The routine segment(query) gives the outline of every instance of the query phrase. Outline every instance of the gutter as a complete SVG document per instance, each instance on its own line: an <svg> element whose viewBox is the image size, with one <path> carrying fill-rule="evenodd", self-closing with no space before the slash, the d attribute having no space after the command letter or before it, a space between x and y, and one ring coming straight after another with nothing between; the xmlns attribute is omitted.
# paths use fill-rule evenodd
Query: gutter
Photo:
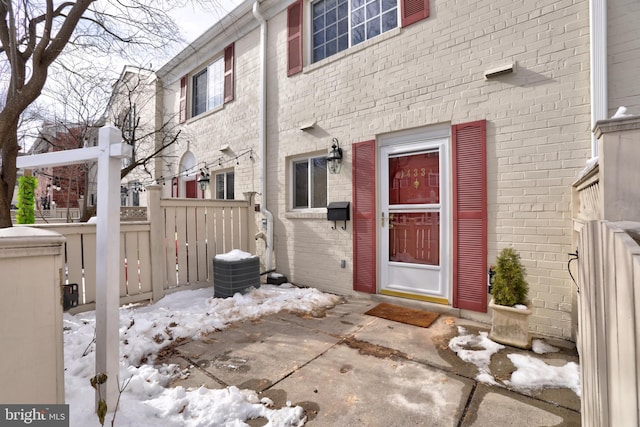
<svg viewBox="0 0 640 427"><path fill-rule="evenodd" d="M607 118L608 110L608 102L607 49L607 0L589 0L590 48L590 76L591 130L595 129L596 122ZM598 156L598 141L594 134L592 134L592 157Z"/></svg>
<svg viewBox="0 0 640 427"><path fill-rule="evenodd" d="M267 164L266 141L266 111L267 107L266 88L266 74L267 22L261 14L259 10L259 1L255 1L253 5L253 14L260 25L260 81L259 86L260 90L259 101L260 108L259 117L259 137L261 164L261 171L260 175L261 183L261 195L260 212L265 217L266 225L265 268L266 272L276 270L273 266L273 215L267 208L267 197L266 174Z"/></svg>

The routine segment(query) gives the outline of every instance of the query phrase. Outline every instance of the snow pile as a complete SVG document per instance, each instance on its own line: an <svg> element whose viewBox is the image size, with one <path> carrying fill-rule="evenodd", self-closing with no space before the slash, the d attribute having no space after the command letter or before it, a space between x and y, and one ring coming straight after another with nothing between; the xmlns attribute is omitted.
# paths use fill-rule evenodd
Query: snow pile
<svg viewBox="0 0 640 427"><path fill-rule="evenodd" d="M614 119L630 117L634 116L626 111L628 111L626 107L624 106L620 106L611 118Z"/></svg>
<svg viewBox="0 0 640 427"><path fill-rule="evenodd" d="M166 388L172 379L182 375L177 365L154 367L149 364L156 358L159 350L179 338L200 338L210 332L222 329L236 321L255 318L284 310L308 312L333 306L339 302L339 297L321 292L315 289L301 289L289 284L279 286L265 285L246 294L224 299L213 298L213 288L176 292L149 306L128 306L120 309L120 350L121 360L119 384L128 383L121 397L119 410L116 415L116 426L201 426L224 425L243 426L246 419L262 416L269 420L269 425L286 426L301 426L305 421L304 411L299 407L288 407L270 410L270 402L261 402L255 392L231 387L222 390ZM74 315L64 314L65 366L65 381L66 401L69 405L71 426L99 426L94 410L94 393L89 380L95 373L95 311ZM110 423L111 417L109 413L106 423Z"/></svg>
<svg viewBox="0 0 640 427"><path fill-rule="evenodd" d="M579 366L574 362L569 362L562 366L558 367L550 365L541 360L527 355L509 354L508 357L516 367L517 369L512 375L510 380L505 382L506 385L525 390L532 389L538 389L547 387L560 388L568 388L572 390L579 396L581 395L579 377L580 379Z"/></svg>
<svg viewBox="0 0 640 427"><path fill-rule="evenodd" d="M534 390L547 387L556 388L568 388L572 390L579 396L581 395L579 365L574 362L569 362L559 367L550 365L542 360L527 355L513 354L506 355L517 369L512 374L510 380L503 381L504 385L523 391ZM486 332L481 332L477 335L467 334L464 328L458 327L459 334L465 334L450 339L449 348L453 351L464 361L475 364L478 368L479 372L475 379L479 381L495 385L500 385L490 371L491 356L506 347L489 339ZM533 352L540 354L560 351L557 348L545 343L541 340L533 340ZM480 350L467 348L481 348Z"/></svg>
<svg viewBox="0 0 640 427"><path fill-rule="evenodd" d="M478 335L466 334L465 328L459 327L458 329L459 333L464 334L450 340L449 344L449 348L453 351L464 361L475 364L478 368L479 372L476 378L479 381L491 384L498 384L490 371L489 367L491 356L506 347L489 339L487 332L482 332ZM484 350L474 350L468 349L465 347L480 347Z"/></svg>
<svg viewBox="0 0 640 427"><path fill-rule="evenodd" d="M560 350L559 349L551 345L544 342L543 340L536 339L532 341L532 351L533 351L538 354L542 354L554 352L558 352Z"/></svg>
<svg viewBox="0 0 640 427"><path fill-rule="evenodd" d="M587 160L585 167L580 171L577 177L579 179L586 175L588 173L597 166L599 162L599 158L600 157L596 156Z"/></svg>
<svg viewBox="0 0 640 427"><path fill-rule="evenodd" d="M238 261L255 257L256 256L238 249L234 249L224 254L219 254L215 256L215 259L230 262L234 261Z"/></svg>

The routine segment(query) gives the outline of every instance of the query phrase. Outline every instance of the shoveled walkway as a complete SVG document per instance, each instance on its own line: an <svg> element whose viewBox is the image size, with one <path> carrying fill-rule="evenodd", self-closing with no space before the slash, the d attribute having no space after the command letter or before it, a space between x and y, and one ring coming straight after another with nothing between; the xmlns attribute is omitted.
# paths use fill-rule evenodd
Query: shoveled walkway
<svg viewBox="0 0 640 427"><path fill-rule="evenodd" d="M236 324L223 331L210 334L206 340L183 342L164 354L161 363L177 363L189 371L189 376L176 382L174 386L221 388L231 385L255 390L279 407L289 404L302 406L307 411L307 426L553 426L580 426L580 401L573 391L566 389L547 389L528 395L499 386L489 386L474 379L478 372L475 365L464 362L448 348L449 339L458 335L457 326L463 326L471 333L486 330L488 326L444 314L428 329L398 323L362 314L378 303L377 298L354 297L324 313L315 313L317 317L282 313ZM497 380L508 379L515 369L505 354L511 353L528 353L556 365L579 360L574 349L563 349L559 352L540 355L508 347L491 358L491 371ZM253 426L265 425L266 419L246 421ZM393 299L394 304L403 305L403 300Z"/></svg>

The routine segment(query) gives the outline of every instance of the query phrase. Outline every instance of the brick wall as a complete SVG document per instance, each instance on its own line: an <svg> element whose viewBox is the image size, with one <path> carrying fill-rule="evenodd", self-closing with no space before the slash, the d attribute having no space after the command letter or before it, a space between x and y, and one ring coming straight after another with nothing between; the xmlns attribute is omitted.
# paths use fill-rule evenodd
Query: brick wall
<svg viewBox="0 0 640 427"><path fill-rule="evenodd" d="M181 141L175 145L172 158L168 158L164 163L163 171L165 178L177 175L180 161L187 149L195 155L198 169L206 164L211 174L212 185L215 173L235 171L235 199L243 199L243 192L252 191L260 191L259 174L258 123L257 118L258 110L259 53L258 49L259 37L258 31L254 31L235 42L235 100L218 108L191 118L191 96L190 91L187 102L189 114L187 122L182 126ZM166 120L177 120L176 113L179 107L180 76L173 76L172 81L162 89ZM203 59L197 67L189 72L189 86L191 86L193 74L223 54L223 49L206 55L202 54ZM170 196L171 191L165 188L164 196ZM229 150L219 151L225 146L229 146ZM247 153L248 149L253 149L253 153Z"/></svg>
<svg viewBox="0 0 640 427"><path fill-rule="evenodd" d="M489 266L501 248L512 245L519 251L526 266L535 312L532 321L533 333L571 338L572 286L566 270L567 252L573 252L571 241L570 187L590 154L588 3L550 0L532 2L503 0L484 2L450 1L431 2L431 17L409 27L394 30L312 65L306 59L303 72L288 78L286 70L286 11L281 11L268 20L268 130L267 207L275 214L276 268L296 283L344 294L352 291L352 228L332 230L325 212L292 212L290 200L290 160L296 156L325 154L335 136L345 149L342 173L328 177L328 201L351 201L351 144L410 129L487 119L487 145L489 220ZM216 172L215 160L221 156L217 148L228 143L235 153L254 147L254 162L242 158L236 168L236 198L244 191L260 191L258 132L259 32L256 28L236 41L236 99L217 111L191 119L183 127L188 140L176 146L176 159L166 164L166 174L176 173L180 154L189 148L199 161L213 162L212 174ZM163 89L164 105L168 113L177 111L180 75L173 75ZM516 73L485 81L485 70L512 62L516 63ZM301 131L301 125L315 121L314 129ZM305 56L309 51L306 34Z"/></svg>
<svg viewBox="0 0 640 427"><path fill-rule="evenodd" d="M526 266L535 310L532 322L535 333L571 338L571 285L566 269L567 252L571 252L570 186L590 155L589 100L588 2L552 1L523 2L503 1L492 2L448 1L431 3L431 17L407 28L395 30L315 64L306 63L302 74L286 78L286 16L282 13L270 21L269 57L278 59L270 68L269 87L278 87L277 100L272 99L269 120L269 182L276 185L278 202L273 209L279 221L276 227L278 266L296 282L342 293L351 291L351 230L331 230L327 219L292 215L288 208L288 158L296 155L328 149L332 137L337 137L346 148L342 174L329 177L329 201L351 200L351 144L401 130L445 123L451 124L486 119L489 190L489 266L501 248L512 244L521 254ZM483 71L511 62L517 62L516 74L485 81ZM299 124L314 120L318 123L312 131L302 132ZM339 260L347 259L347 269L340 269Z"/></svg>

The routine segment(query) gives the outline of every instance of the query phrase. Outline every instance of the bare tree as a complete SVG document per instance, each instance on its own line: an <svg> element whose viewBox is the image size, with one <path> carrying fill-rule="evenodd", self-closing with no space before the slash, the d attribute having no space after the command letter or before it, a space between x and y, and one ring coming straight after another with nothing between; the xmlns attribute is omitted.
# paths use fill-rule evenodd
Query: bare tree
<svg viewBox="0 0 640 427"><path fill-rule="evenodd" d="M162 159L168 148L179 140L181 134L176 121L159 111L156 101L157 80L152 70L127 65L114 83L113 78L106 78L107 71L98 67L83 68L76 65L52 78L57 90L48 93L49 102L58 106L53 115L42 116L44 124L32 149L36 153L95 145L98 128L106 122L112 123L122 131L122 140L132 146L132 157L123 160L121 179L128 177L142 185L155 181L156 160ZM83 200L81 221L85 221L95 214L95 204L89 202L96 189L95 176L95 162L88 162L81 173L64 173L64 169L71 166L60 167L54 177L51 170L40 170L40 174L66 182L72 179L84 179L82 194L86 195ZM69 181L64 187L69 191L72 186Z"/></svg>
<svg viewBox="0 0 640 427"><path fill-rule="evenodd" d="M138 67L126 66L115 84L109 100L105 118L116 125L122 131L122 140L132 146L132 156L124 160L120 178L131 177L137 183L153 182L158 178L155 174L157 161L165 156L168 148L180 140L181 133L175 117L169 117L159 110L156 97L158 81L153 71ZM90 209L86 209L83 219L86 220L93 213Z"/></svg>
<svg viewBox="0 0 640 427"><path fill-rule="evenodd" d="M117 0L101 1L91 0L57 1L0 0L0 68L8 67L7 91L0 112L0 228L11 227L10 206L17 174L16 159L19 151L18 126L21 115L41 94L49 75L50 68L65 49L69 52L82 50L84 55L106 56L114 52L124 54L133 46L143 46L147 49L160 49L177 40L178 30L167 12L175 5L184 5L185 1L130 0L123 2Z"/></svg>

